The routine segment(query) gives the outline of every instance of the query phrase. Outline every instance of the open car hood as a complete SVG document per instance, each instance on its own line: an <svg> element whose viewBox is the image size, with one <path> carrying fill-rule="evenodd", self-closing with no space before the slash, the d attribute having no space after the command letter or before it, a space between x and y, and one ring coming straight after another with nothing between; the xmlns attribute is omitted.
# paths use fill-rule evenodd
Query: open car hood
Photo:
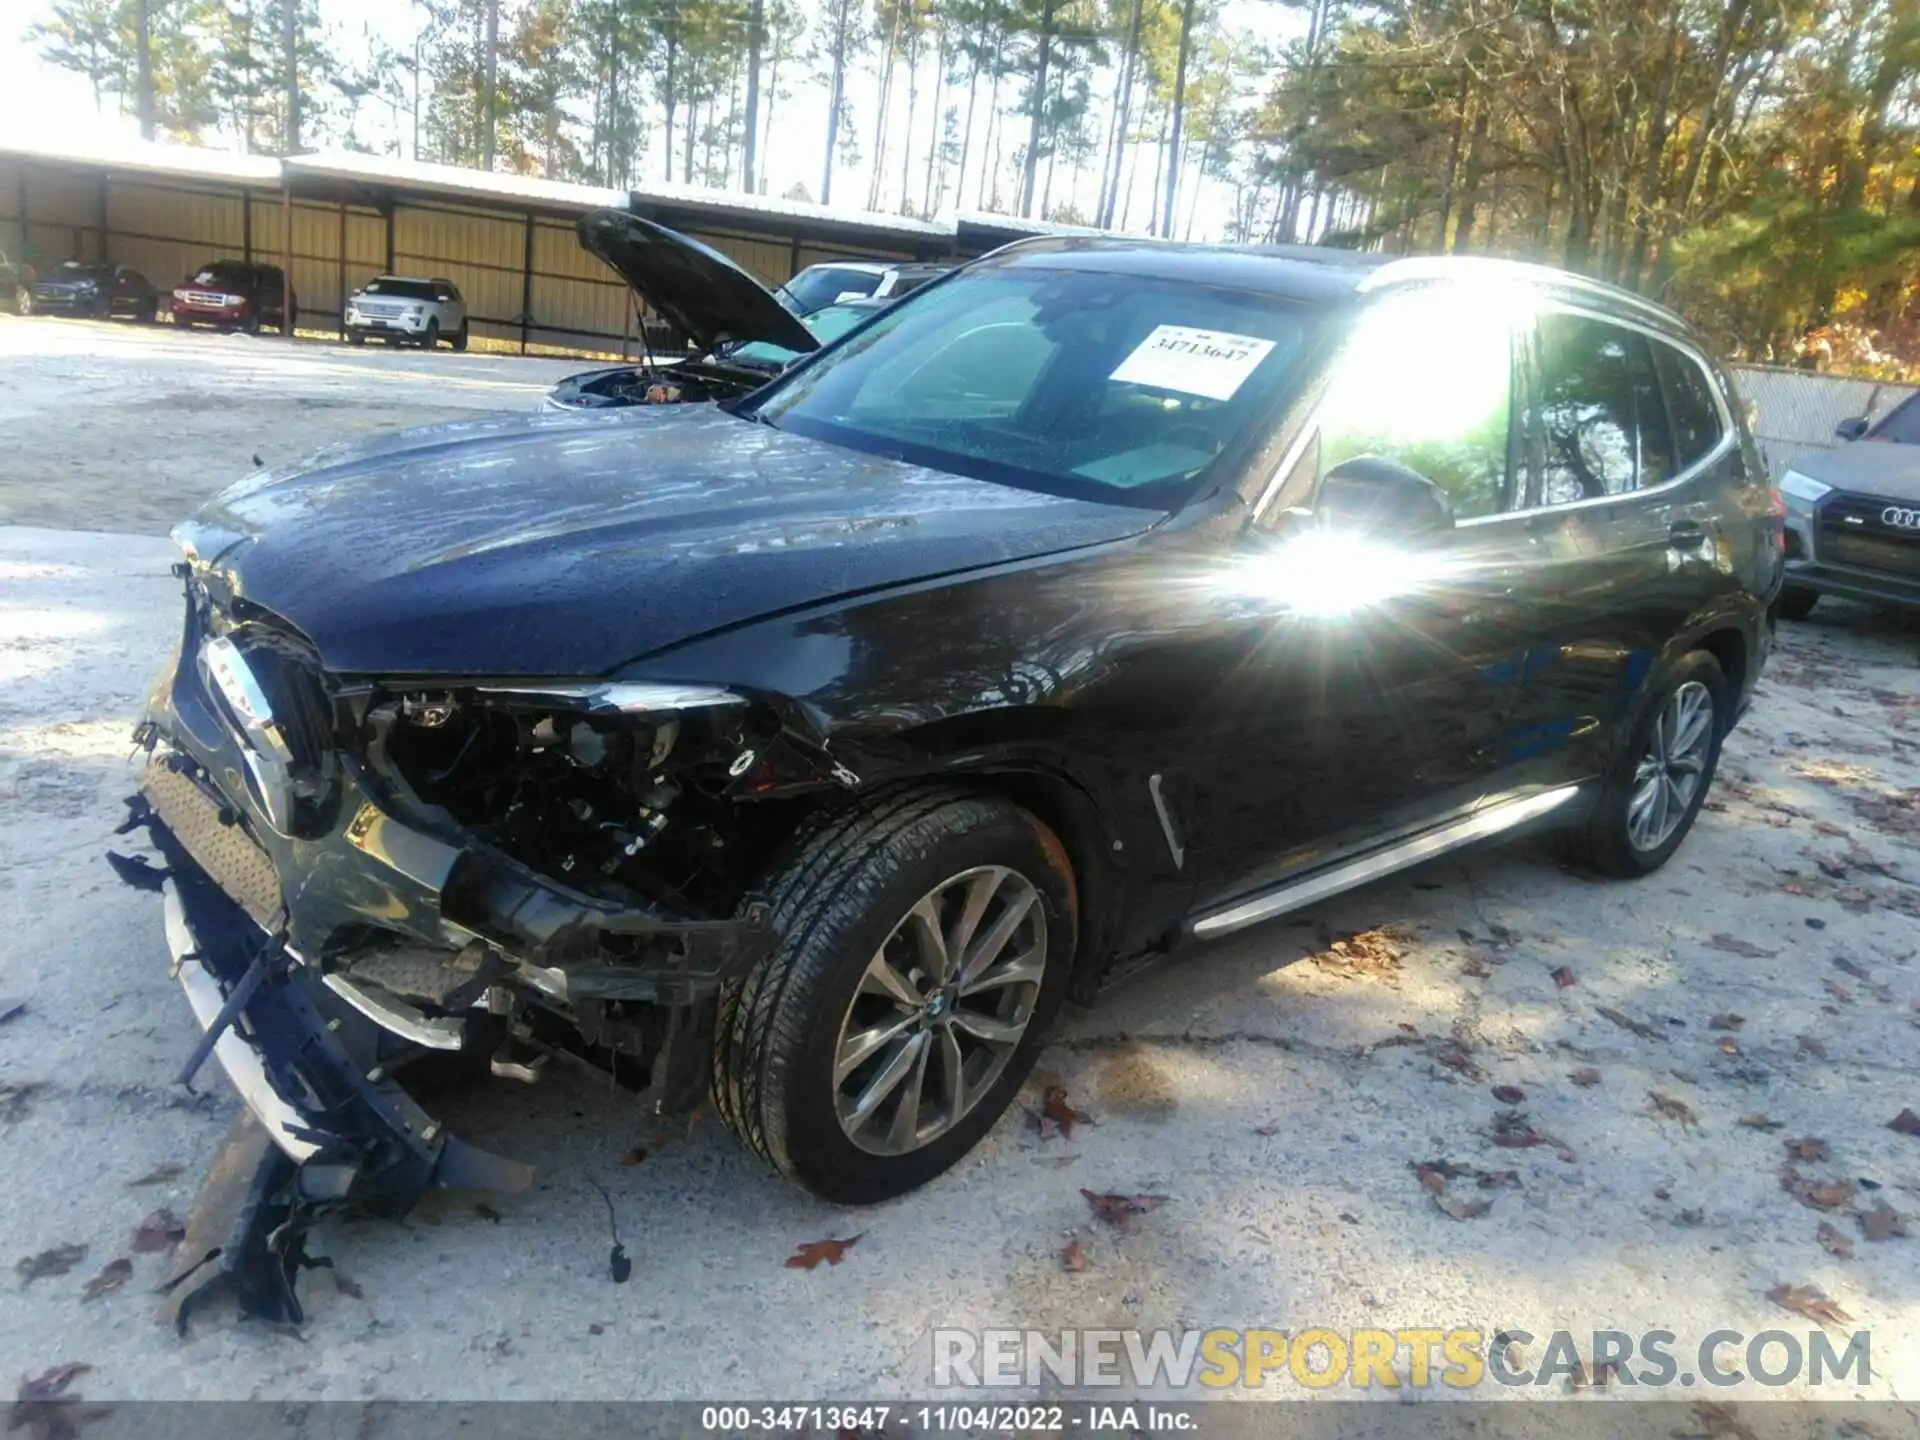
<svg viewBox="0 0 1920 1440"><path fill-rule="evenodd" d="M817 339L757 280L721 253L677 231L625 212L604 209L583 216L577 226L582 247L617 271L652 309L678 328L702 354L726 342L766 341L803 354L818 348Z"/></svg>

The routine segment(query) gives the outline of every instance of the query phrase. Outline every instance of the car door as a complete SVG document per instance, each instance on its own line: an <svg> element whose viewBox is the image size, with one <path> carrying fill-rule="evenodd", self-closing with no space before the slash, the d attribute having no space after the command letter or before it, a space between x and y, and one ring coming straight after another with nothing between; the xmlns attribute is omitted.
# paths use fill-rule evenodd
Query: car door
<svg viewBox="0 0 1920 1440"><path fill-rule="evenodd" d="M1515 782L1579 779L1598 772L1607 744L1668 642L1680 632L1721 563L1725 539L1700 487L1703 470L1727 457L1725 417L1714 414L1712 432L1703 435L1694 416L1678 447L1660 371L1662 349L1697 371L1699 363L1656 332L1603 313L1549 300L1536 318L1534 402L1528 417L1539 455L1530 480L1526 523L1540 556L1521 598L1542 624L1523 664L1514 720Z"/></svg>
<svg viewBox="0 0 1920 1440"><path fill-rule="evenodd" d="M1353 848L1389 840L1470 808L1483 797L1495 772L1527 637L1515 599L1533 552L1526 526L1507 523L1521 492L1518 417L1526 412L1515 348L1517 309L1441 285L1382 299L1368 310L1335 361L1301 467L1312 483L1290 482L1254 523L1271 536L1272 595L1243 619L1241 682L1212 722L1213 779L1198 802L1204 822L1195 828L1196 873L1204 877L1199 903L1255 890ZM1416 470L1448 495L1456 523L1435 534L1400 533L1390 523L1358 542L1328 530L1313 512L1319 488L1337 465L1364 455Z"/></svg>

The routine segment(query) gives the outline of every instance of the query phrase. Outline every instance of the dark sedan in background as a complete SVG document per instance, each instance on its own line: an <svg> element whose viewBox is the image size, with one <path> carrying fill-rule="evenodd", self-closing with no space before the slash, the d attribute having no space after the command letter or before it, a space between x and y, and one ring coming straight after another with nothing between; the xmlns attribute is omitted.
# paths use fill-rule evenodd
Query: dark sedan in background
<svg viewBox="0 0 1920 1440"><path fill-rule="evenodd" d="M155 321L159 305L159 293L143 274L124 265L68 260L50 270L32 285L30 302L22 308L24 312L103 318L126 314L146 324Z"/></svg>

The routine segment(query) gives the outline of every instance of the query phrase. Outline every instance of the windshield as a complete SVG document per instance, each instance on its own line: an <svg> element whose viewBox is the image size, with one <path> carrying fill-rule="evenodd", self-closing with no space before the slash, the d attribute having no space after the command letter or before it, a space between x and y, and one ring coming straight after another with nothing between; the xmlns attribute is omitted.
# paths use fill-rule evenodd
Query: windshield
<svg viewBox="0 0 1920 1440"><path fill-rule="evenodd" d="M204 267L193 275L193 284L208 284L245 285L250 277L247 270L242 264L231 262L217 262Z"/></svg>
<svg viewBox="0 0 1920 1440"><path fill-rule="evenodd" d="M435 287L431 281L385 277L369 281L362 292L371 295L386 296L416 300L430 301L435 299Z"/></svg>
<svg viewBox="0 0 1920 1440"><path fill-rule="evenodd" d="M1904 401L1874 426L1865 438L1875 441L1899 444L1920 444L1920 402L1920 395Z"/></svg>
<svg viewBox="0 0 1920 1440"><path fill-rule="evenodd" d="M846 305L830 305L803 318L803 324L823 346L837 339L873 313L873 309ZM725 357L729 362L763 368L784 368L802 353L765 341L747 342L726 352Z"/></svg>
<svg viewBox="0 0 1920 1440"><path fill-rule="evenodd" d="M87 262L68 260L59 265L56 272L61 278L68 279L91 278L105 274L108 267L97 262Z"/></svg>
<svg viewBox="0 0 1920 1440"><path fill-rule="evenodd" d="M872 297L883 278L881 274L843 266L823 265L808 268L788 281L776 294L795 315L804 317L842 300Z"/></svg>
<svg viewBox="0 0 1920 1440"><path fill-rule="evenodd" d="M1273 297L1170 280L1024 267L967 272L885 311L846 345L797 371L756 405L757 418L803 435L972 477L1120 503L1173 508L1221 453L1253 427L1300 366L1314 322L1313 310Z"/></svg>

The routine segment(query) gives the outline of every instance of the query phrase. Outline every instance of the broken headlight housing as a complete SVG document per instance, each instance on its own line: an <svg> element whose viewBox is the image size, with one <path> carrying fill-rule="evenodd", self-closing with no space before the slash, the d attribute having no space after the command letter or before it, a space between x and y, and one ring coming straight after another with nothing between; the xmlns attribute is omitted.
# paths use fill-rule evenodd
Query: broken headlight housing
<svg viewBox="0 0 1920 1440"><path fill-rule="evenodd" d="M793 787L815 788L836 778L821 746L796 733L780 705L715 686L585 681L576 683L497 684L392 690L375 694L367 712L371 761L396 773L413 796L534 870L577 891L629 903L638 899L689 916L730 914L779 829L772 813Z"/></svg>

